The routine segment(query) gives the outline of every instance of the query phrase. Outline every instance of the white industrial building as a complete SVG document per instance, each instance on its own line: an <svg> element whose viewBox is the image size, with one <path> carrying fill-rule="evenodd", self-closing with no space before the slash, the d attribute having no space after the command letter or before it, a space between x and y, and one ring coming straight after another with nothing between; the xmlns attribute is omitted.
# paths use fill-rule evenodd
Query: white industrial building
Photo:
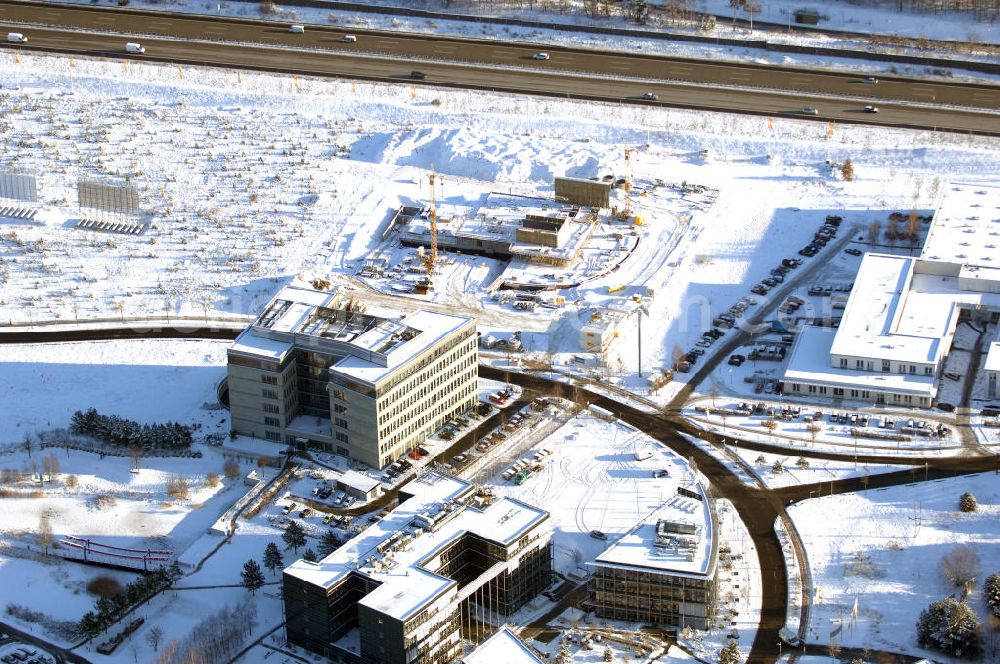
<svg viewBox="0 0 1000 664"><path fill-rule="evenodd" d="M959 321L996 322L1000 311L1000 188L962 184L949 186L939 203L920 257L868 253L863 259L838 329L811 327L803 329L792 351L783 379L785 393L895 405L930 407L936 400L939 379ZM993 344L983 370L994 372L993 391L996 387L995 375L1000 369L1000 344Z"/></svg>

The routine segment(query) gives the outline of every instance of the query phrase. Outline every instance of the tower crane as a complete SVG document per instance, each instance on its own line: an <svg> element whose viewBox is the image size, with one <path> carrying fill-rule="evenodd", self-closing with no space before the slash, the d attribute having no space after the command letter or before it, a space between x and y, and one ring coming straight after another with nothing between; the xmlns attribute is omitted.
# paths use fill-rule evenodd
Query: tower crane
<svg viewBox="0 0 1000 664"><path fill-rule="evenodd" d="M626 147L624 151L625 180L624 189L626 194L625 207L623 211L623 218L627 219L632 213L632 196L631 192L632 186L632 157L637 152L637 148L631 147Z"/></svg>
<svg viewBox="0 0 1000 664"><path fill-rule="evenodd" d="M430 252L424 256L424 264L427 270L429 279L433 274L437 258L438 241L437 234L437 221L435 185L437 180L437 174L433 171L428 175L428 179L430 190L429 217L430 235Z"/></svg>

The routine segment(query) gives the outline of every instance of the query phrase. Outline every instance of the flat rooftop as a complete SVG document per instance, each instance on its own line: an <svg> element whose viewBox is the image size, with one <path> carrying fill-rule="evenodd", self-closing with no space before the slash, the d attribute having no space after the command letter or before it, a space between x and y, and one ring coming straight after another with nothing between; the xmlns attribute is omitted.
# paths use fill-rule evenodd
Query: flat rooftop
<svg viewBox="0 0 1000 664"><path fill-rule="evenodd" d="M434 344L468 324L471 318L423 310L409 314L378 308L368 307L354 298L288 285L277 294L253 324L241 333L230 348L230 352L280 361L296 346L335 356L330 365L339 373L364 382L374 384Z"/></svg>
<svg viewBox="0 0 1000 664"><path fill-rule="evenodd" d="M944 188L920 257L961 264L1000 267L1000 187L991 185L971 183L951 183Z"/></svg>
<svg viewBox="0 0 1000 664"><path fill-rule="evenodd" d="M702 500L676 495L671 498L661 507L650 514L597 557L595 562L599 565L641 571L654 571L696 577L712 576L714 572L713 541L716 535L713 531L709 500L700 484L696 483L684 488L689 491L702 496ZM662 522L680 526L668 532L665 537L658 537L658 524ZM676 506L679 502L689 505L683 517L678 518ZM691 503L697 503L694 510L690 510Z"/></svg>
<svg viewBox="0 0 1000 664"><path fill-rule="evenodd" d="M481 509L465 505L463 501L473 493L473 485L459 479L434 473L427 473L404 486L402 491L413 495L384 518L317 563L299 560L285 569L285 573L326 589L356 571L382 584L358 602L399 620L405 620L457 583L423 567L422 563L442 548L468 532L507 545L547 520L547 512L513 499L501 498Z"/></svg>
<svg viewBox="0 0 1000 664"><path fill-rule="evenodd" d="M820 384L847 389L866 390L881 393L888 390L902 394L932 398L936 395L936 381L933 375L842 369L831 366L831 351L837 330L825 327L807 326L799 334L790 356L782 380L786 383Z"/></svg>
<svg viewBox="0 0 1000 664"><path fill-rule="evenodd" d="M681 573L699 574L713 565L713 538L711 513L704 501L678 494L679 489L698 491L699 477L685 459L646 434L618 420L607 421L588 411L583 411L569 419L530 449L519 454L530 459L536 451L544 447L553 453L542 461L542 468L521 485L495 477L491 481L497 494L515 497L535 505L544 505L549 511L553 529L554 568L566 572L578 570L581 560L590 562L605 554L611 544L625 537L654 513L672 521L691 523L698 528L702 544L696 550L692 560L686 554L660 559L660 564ZM602 540L591 536L591 530L600 530L608 539ZM507 466L498 466L499 473Z"/></svg>

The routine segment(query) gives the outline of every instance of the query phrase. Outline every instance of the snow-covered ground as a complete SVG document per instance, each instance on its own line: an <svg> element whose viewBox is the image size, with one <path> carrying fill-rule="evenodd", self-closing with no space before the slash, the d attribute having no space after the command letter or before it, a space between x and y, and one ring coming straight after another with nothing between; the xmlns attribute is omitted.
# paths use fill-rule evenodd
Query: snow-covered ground
<svg viewBox="0 0 1000 664"><path fill-rule="evenodd" d="M147 423L174 421L203 426L199 437L215 432L228 433L228 412L219 406L215 387L225 375L227 341L179 340L128 340L0 346L0 446L22 442L25 435L37 436L39 432L68 427L72 413L92 407L105 414L113 414Z"/></svg>
<svg viewBox="0 0 1000 664"><path fill-rule="evenodd" d="M960 545L967 545L977 554L981 565L968 603L984 621L987 616L981 592L982 580L1000 567L1000 537L995 526L1000 512L1000 494L994 474L984 474L814 499L794 505L788 509L806 546L815 589L808 634L810 642L826 644L834 640L842 646L888 650L944 661L941 654L923 650L917 647L914 627L920 612L933 602L962 591L947 584L939 572L940 559ZM980 506L976 513L961 513L958 508L959 496L967 490L975 495ZM852 616L855 599L858 607L856 616Z"/></svg>
<svg viewBox="0 0 1000 664"><path fill-rule="evenodd" d="M444 180L442 203L469 204L490 188L514 187L550 196L552 174L622 171L624 145L640 147L632 158L637 206L651 219L681 225L665 247L624 261L615 274L566 291L564 308L526 315L464 289L470 268L482 259L448 255L433 300L482 316L493 329L525 329L527 350L541 354L579 351L578 328L594 308L625 304L646 285L656 289L643 330L643 366L668 365L673 346L689 347L712 317L748 291L782 257L798 249L828 212L844 213L846 223L863 224L870 215L914 206L930 207L942 181L950 177L989 178L997 172L994 139L660 109L632 108L408 87L73 59L23 53L15 64L6 50L0 57L11 89L0 96L0 132L13 143L0 165L38 174L46 213L40 224L2 222L6 283L0 303L0 321L104 317L253 312L294 275L352 277L367 256L394 248L372 237L392 208L427 201L426 172L433 166ZM76 178L97 175L133 175L145 206L156 216L145 236L129 237L72 229ZM607 356L613 379L644 392L646 383L636 375L634 325L625 324ZM707 211L667 185L685 180L720 192ZM851 156L859 179L846 184L829 165ZM640 242L656 234L638 226ZM630 283L624 291L608 294L607 288Z"/></svg>

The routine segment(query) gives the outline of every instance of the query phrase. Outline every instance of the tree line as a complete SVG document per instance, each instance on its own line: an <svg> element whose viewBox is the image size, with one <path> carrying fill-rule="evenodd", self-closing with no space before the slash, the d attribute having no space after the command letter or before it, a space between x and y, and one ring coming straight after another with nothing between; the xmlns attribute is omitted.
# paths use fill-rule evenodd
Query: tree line
<svg viewBox="0 0 1000 664"><path fill-rule="evenodd" d="M122 446L136 446L142 449L170 448L176 449L189 447L193 443L192 427L173 422L162 424L143 424L114 415L103 415L97 412L95 408L91 408L86 411L76 411L71 418L70 431L75 434L90 436L110 444Z"/></svg>

